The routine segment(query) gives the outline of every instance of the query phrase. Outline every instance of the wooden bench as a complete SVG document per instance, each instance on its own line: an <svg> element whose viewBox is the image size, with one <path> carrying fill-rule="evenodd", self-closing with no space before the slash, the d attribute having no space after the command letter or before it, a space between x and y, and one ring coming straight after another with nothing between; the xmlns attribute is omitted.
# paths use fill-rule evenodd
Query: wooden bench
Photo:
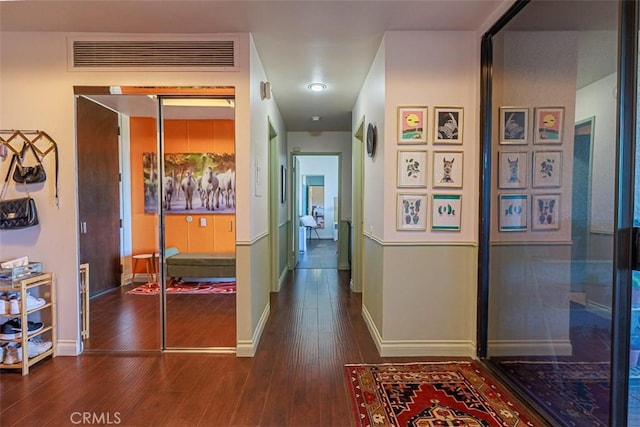
<svg viewBox="0 0 640 427"><path fill-rule="evenodd" d="M200 278L224 278L236 276L235 253L180 253L176 247L170 247L165 250L166 273L168 277L177 278L187 277Z"/></svg>

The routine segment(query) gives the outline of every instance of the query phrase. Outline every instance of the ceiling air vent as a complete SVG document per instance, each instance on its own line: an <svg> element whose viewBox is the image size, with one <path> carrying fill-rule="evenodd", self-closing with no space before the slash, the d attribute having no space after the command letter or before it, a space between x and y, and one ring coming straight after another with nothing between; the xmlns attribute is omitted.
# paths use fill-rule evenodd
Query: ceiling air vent
<svg viewBox="0 0 640 427"><path fill-rule="evenodd" d="M86 69L173 69L177 68L186 69L215 69L226 70L235 69L235 40L230 39L222 40L192 40L170 41L155 41L151 40L135 41L103 40L73 40L72 45L73 69L79 70Z"/></svg>

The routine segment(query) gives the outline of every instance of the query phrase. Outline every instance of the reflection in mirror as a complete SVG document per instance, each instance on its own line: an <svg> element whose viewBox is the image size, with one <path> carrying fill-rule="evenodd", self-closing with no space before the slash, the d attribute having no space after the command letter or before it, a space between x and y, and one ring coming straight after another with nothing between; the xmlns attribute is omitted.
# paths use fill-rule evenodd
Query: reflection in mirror
<svg viewBox="0 0 640 427"><path fill-rule="evenodd" d="M531 1L493 39L492 110L493 114L492 163L506 162L492 182L492 205L501 209L492 210L490 243L488 336L487 351L490 362L527 394L533 403L562 425L607 425L609 402L610 325L612 301L613 244L616 122L617 52L617 2L559 2ZM524 130L507 138L499 129L512 129L515 116ZM510 176L525 177L518 184L506 185Z"/></svg>
<svg viewBox="0 0 640 427"><path fill-rule="evenodd" d="M107 255L103 242L90 236L81 241L82 260L91 264L91 293L89 338L84 341L85 350L158 350L166 348L204 349L229 353L235 349L235 116L233 88L154 88L112 87L108 88L76 88L78 99L78 157L81 218L87 215L85 208L97 205L96 200L110 200L101 188L89 187L91 183L116 183L113 219L116 232L103 234L119 237L107 260L89 258L96 247L98 254ZM100 279L97 265L117 265L116 279ZM114 161L106 161L103 146L108 146ZM168 260L171 256L173 265L170 271ZM169 177L174 185L166 184Z"/></svg>

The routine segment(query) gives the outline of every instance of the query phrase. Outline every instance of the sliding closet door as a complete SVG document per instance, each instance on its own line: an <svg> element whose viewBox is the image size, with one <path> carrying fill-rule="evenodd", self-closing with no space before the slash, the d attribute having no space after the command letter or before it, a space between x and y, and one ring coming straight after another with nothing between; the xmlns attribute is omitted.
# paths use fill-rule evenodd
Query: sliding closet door
<svg viewBox="0 0 640 427"><path fill-rule="evenodd" d="M84 341L84 350L115 351L142 351L161 349L160 297L156 282L158 245L159 209L157 200L158 184L158 138L157 101L145 95L112 95L108 87L100 88L75 88L83 94L77 98L77 148L80 245L80 261L89 265L89 288L90 294L88 335Z"/></svg>
<svg viewBox="0 0 640 427"><path fill-rule="evenodd" d="M492 37L492 67L490 99L490 140L484 150L492 165L484 199L490 213L490 222L486 231L488 264L486 268L488 295L486 356L491 363L554 421L561 425L609 425L611 380L614 271L614 237L616 230L616 182L618 63L618 2L563 2L531 1Z"/></svg>
<svg viewBox="0 0 640 427"><path fill-rule="evenodd" d="M161 135L163 152L162 156L164 247L164 265L163 296L165 304L164 321L164 347L168 349L192 349L231 352L236 348L235 249L235 124L233 95L222 98L184 97L161 97L162 119Z"/></svg>

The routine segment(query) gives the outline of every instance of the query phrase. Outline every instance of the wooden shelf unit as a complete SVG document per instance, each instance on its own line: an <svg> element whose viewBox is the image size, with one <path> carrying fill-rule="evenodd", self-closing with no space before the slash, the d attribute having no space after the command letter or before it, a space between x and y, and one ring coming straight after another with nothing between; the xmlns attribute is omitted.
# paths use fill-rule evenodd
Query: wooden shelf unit
<svg viewBox="0 0 640 427"><path fill-rule="evenodd" d="M14 364L4 364L0 359L0 369L22 370L22 375L27 375L31 366L50 356L56 357L56 327L55 275L51 273L35 273L27 277L12 282L0 281L0 292L12 291L20 293L20 313L0 315L1 324L12 318L21 318L22 332L20 338L10 339L0 338L1 343L17 343L21 344L22 361ZM28 340L47 334L51 337L52 347L48 350L32 358L28 358ZM27 291L38 288L40 298L44 298L48 302L44 305L31 310L27 310ZM45 324L42 330L28 334L28 316L41 313L41 321Z"/></svg>

